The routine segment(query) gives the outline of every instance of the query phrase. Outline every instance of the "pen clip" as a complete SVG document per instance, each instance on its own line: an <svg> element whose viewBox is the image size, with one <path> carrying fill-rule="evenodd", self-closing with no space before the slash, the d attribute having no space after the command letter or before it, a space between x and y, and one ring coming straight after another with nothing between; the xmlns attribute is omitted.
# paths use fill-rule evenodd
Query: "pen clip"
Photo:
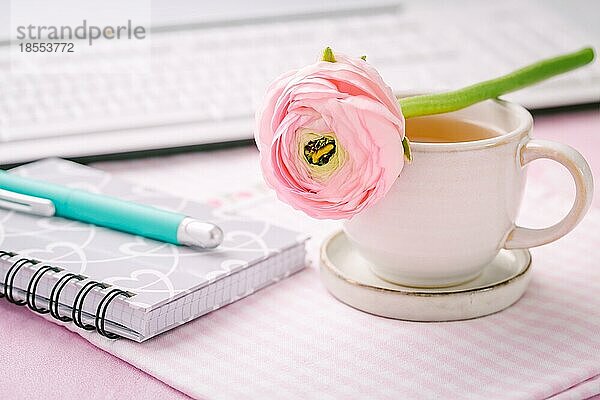
<svg viewBox="0 0 600 400"><path fill-rule="evenodd" d="M52 201L48 199L31 196L0 189L0 208L14 210L20 212L42 216L53 216L55 213L55 207Z"/></svg>

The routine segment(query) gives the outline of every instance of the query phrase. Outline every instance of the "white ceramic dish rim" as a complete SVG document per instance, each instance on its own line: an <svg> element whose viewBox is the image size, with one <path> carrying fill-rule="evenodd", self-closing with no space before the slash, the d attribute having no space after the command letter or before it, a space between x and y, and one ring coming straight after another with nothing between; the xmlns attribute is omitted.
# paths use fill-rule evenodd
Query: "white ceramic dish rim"
<svg viewBox="0 0 600 400"><path fill-rule="evenodd" d="M498 136L486 139L463 142L441 143L410 142L411 150L415 152L434 152L463 151L489 147L512 141L514 137L522 136L531 130L533 123L533 119L530 113L522 106L518 104L499 99L487 100L516 114L519 118L519 123L517 127L511 131ZM445 113L437 115L447 115L452 113Z"/></svg>
<svg viewBox="0 0 600 400"><path fill-rule="evenodd" d="M527 265L517 274L504 280L486 285L472 288L459 289L445 288L442 290L435 288L429 289L415 288L415 290L405 290L400 286L396 289L385 288L362 283L349 278L340 271L329 258L327 254L327 250L331 242L338 236L345 233L341 230L330 235L322 244L320 254L321 266L327 269L340 279L352 285L362 287L371 290L412 296L427 297L455 295L462 295L466 293L474 293L490 291L512 283L525 277L529 271L532 263L532 257L530 251L526 249L510 250L513 251L519 251L525 253L527 260Z"/></svg>

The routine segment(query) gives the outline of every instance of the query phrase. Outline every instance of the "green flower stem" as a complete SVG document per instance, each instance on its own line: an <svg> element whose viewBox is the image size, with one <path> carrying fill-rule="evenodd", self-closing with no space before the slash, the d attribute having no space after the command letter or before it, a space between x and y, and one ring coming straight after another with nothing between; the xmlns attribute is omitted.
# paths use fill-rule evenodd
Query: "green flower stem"
<svg viewBox="0 0 600 400"><path fill-rule="evenodd" d="M503 95L577 68L590 63L594 58L594 52L592 48L585 48L579 51L540 61L503 76L466 87L458 90L441 93L416 96L398 99L405 118L444 113L458 110L488 99L496 98Z"/></svg>

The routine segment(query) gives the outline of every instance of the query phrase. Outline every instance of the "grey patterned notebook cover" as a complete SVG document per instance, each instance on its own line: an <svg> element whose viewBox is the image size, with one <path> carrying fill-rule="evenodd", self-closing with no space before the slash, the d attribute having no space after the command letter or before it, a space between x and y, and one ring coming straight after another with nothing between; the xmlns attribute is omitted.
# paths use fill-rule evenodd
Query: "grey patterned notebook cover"
<svg viewBox="0 0 600 400"><path fill-rule="evenodd" d="M217 223L225 233L224 243L217 250L203 251L173 245L75 221L54 217L46 218L0 209L0 273L0 284L7 298L43 312L54 305L52 316L70 320L74 316L79 325L122 336L138 341L142 341L236 300L303 268L305 264L305 235L261 221L235 215L198 203L116 179L102 171L59 159L48 159L13 169L12 173L168 209ZM116 296L107 304L101 301L115 288L127 291L132 297ZM107 284L107 288L96 285L81 300L83 287L91 281ZM69 273L81 275L84 280L70 279L60 291L60 279ZM60 268L56 270L38 271L45 265ZM33 264L22 259L40 261Z"/></svg>

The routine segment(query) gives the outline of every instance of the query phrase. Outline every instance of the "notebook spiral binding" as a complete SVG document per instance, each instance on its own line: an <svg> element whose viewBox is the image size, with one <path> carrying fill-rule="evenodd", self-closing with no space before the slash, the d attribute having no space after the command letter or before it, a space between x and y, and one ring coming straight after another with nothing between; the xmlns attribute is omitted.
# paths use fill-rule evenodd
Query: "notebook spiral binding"
<svg viewBox="0 0 600 400"><path fill-rule="evenodd" d="M102 298L97 307L95 315L94 324L84 324L82 317L82 311L86 296L94 289L101 290L108 289L111 285L101 282L90 280L79 290L74 300L70 316L60 315L59 310L59 301L62 290L66 287L69 282L87 280L87 276L71 273L64 273L53 286L51 290L47 309L39 307L36 303L36 294L40 280L47 273L59 273L65 270L56 266L45 265L38 260L26 258L21 258L14 262L7 272L4 279L3 290L0 294L0 298L5 297L7 301L19 306L26 306L33 311L42 314L49 314L54 318L62 322L72 322L77 326L85 330L95 330L101 335L111 339L119 338L120 336L106 330L106 317L108 306L116 297L123 296L129 298L135 295L130 292L115 288L111 290ZM42 264L34 273L28 283L25 300L19 300L14 297L13 288L15 277L24 266L32 266ZM7 260L16 256L16 253L0 250L0 259Z"/></svg>

